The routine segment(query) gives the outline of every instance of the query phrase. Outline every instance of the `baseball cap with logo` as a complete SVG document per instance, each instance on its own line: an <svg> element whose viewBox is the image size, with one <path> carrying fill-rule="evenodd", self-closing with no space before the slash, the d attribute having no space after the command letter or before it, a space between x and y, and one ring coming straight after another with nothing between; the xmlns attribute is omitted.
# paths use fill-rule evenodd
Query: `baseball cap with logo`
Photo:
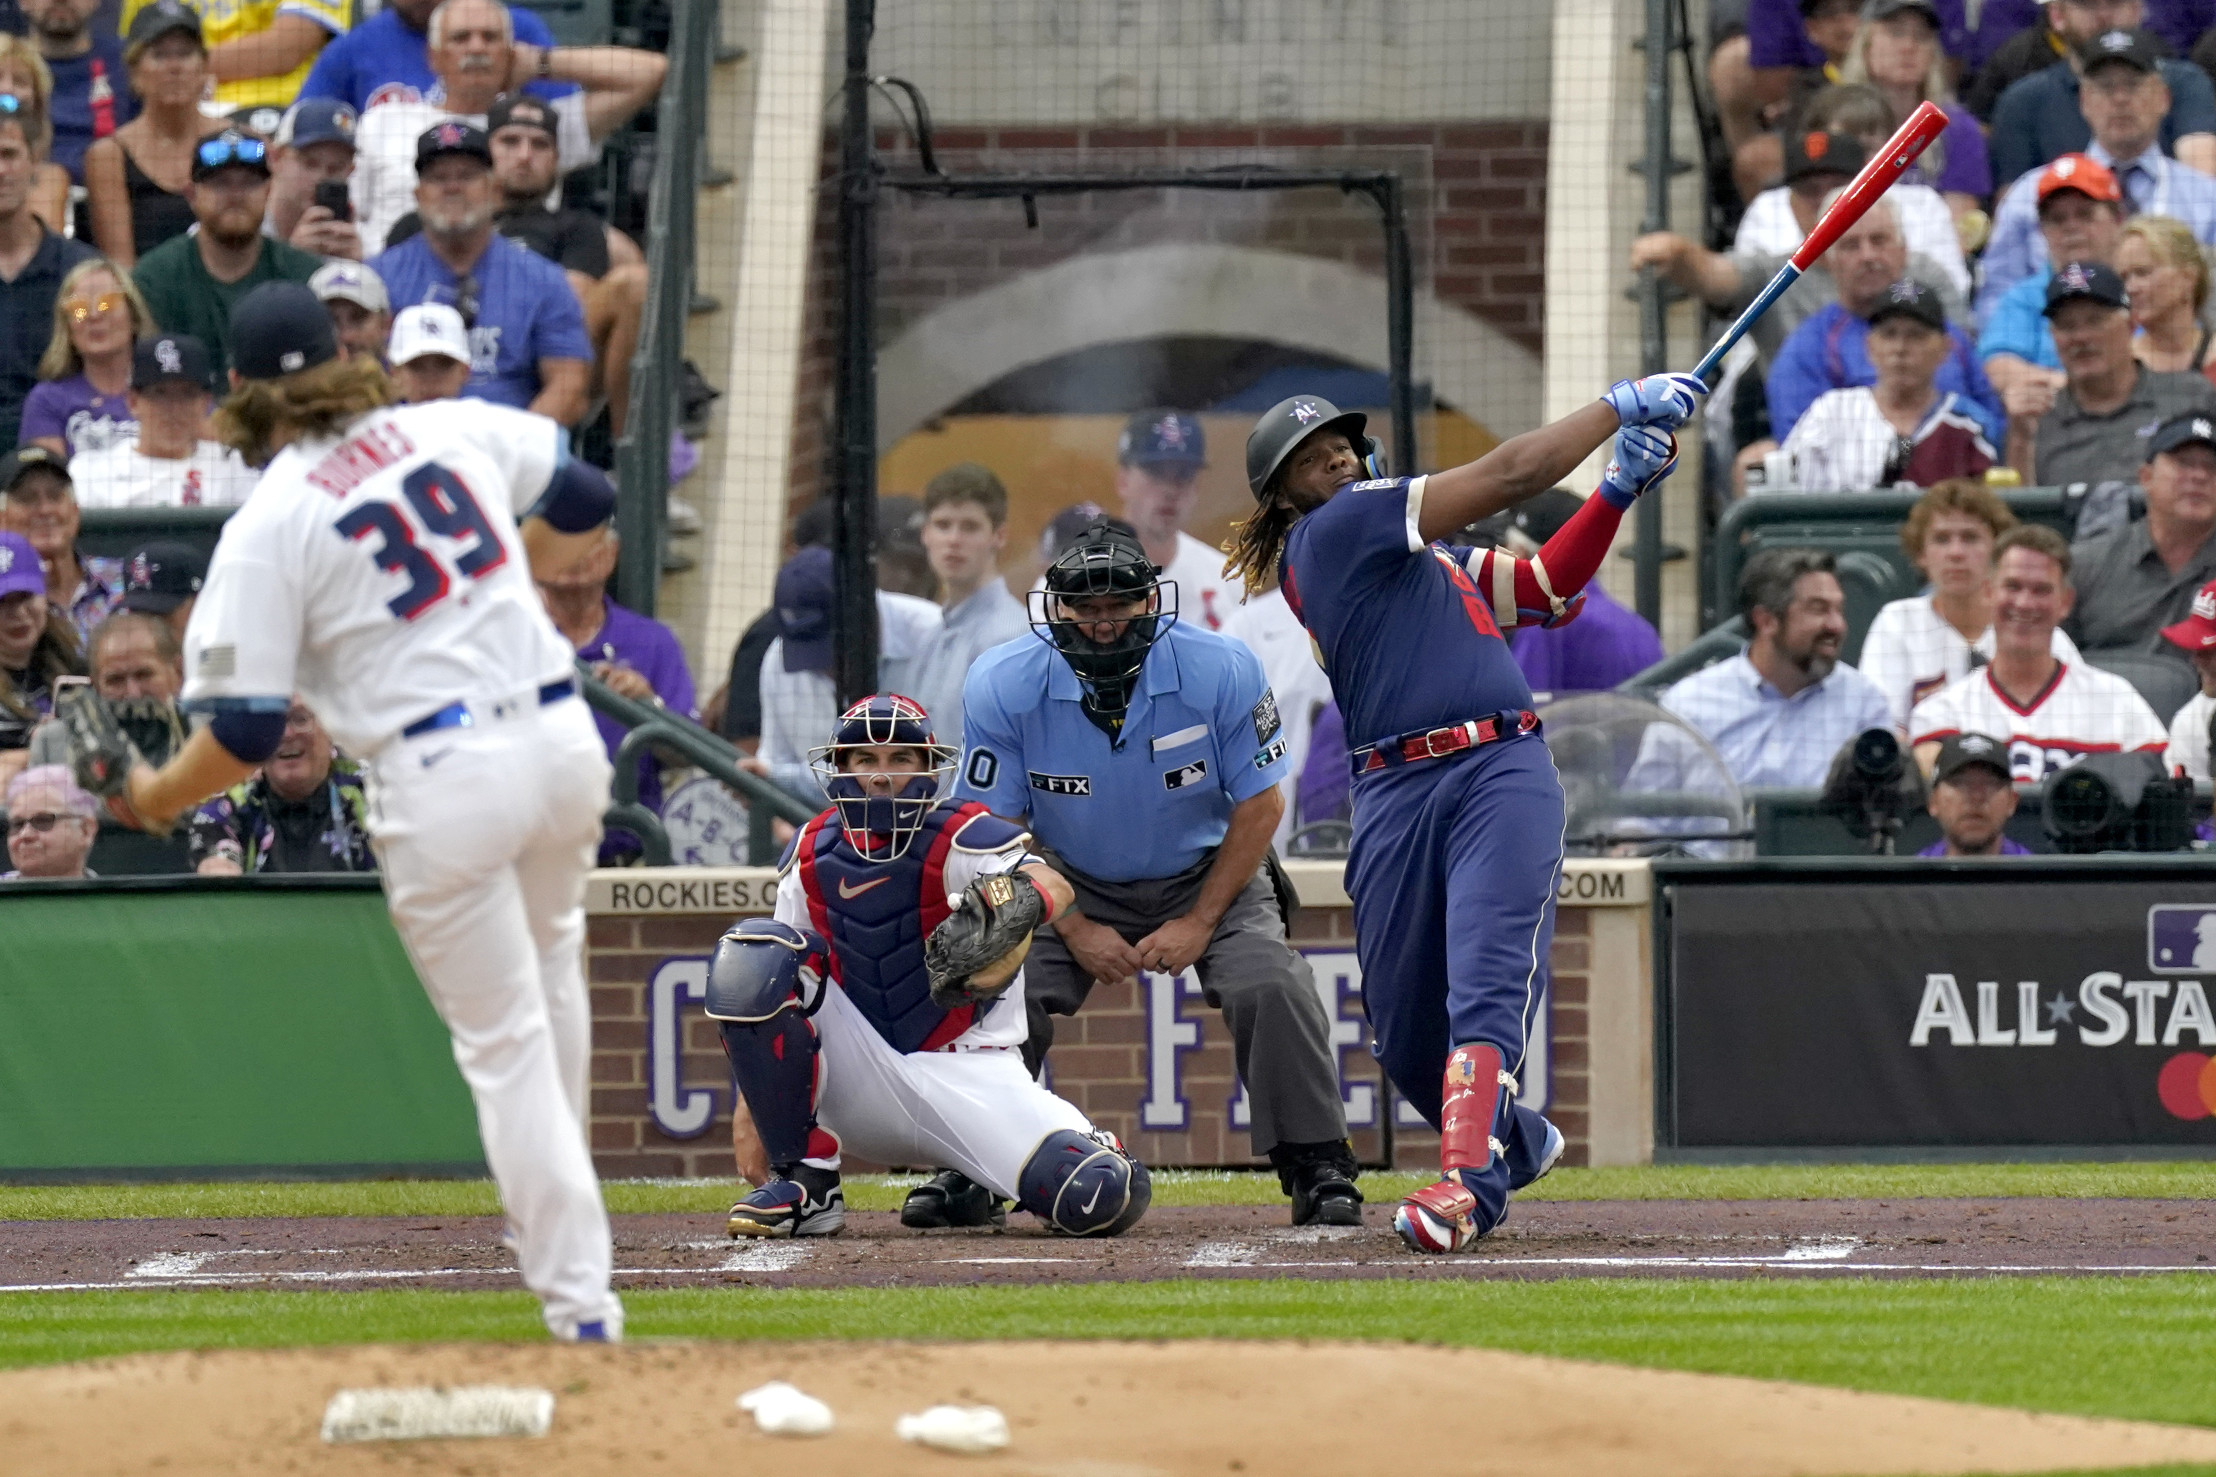
<svg viewBox="0 0 2216 1477"><path fill-rule="evenodd" d="M1906 317L1936 331L1944 331L1946 323L1943 307L1935 289L1915 279L1903 279L1889 285L1867 317L1868 324L1873 328L1890 318Z"/></svg>
<svg viewBox="0 0 2216 1477"><path fill-rule="evenodd" d="M126 31L124 55L127 64L135 63L140 52L160 38L173 32L186 34L206 48L200 16L181 0L155 0L134 14Z"/></svg>
<svg viewBox="0 0 2216 1477"><path fill-rule="evenodd" d="M22 593L44 594L46 583L39 556L23 535L13 532L0 532L0 598Z"/></svg>
<svg viewBox="0 0 2216 1477"><path fill-rule="evenodd" d="M469 335L459 313L450 305L424 302L403 309L394 320L387 350L389 362L396 366L427 356L442 356L466 365L472 363Z"/></svg>
<svg viewBox="0 0 2216 1477"><path fill-rule="evenodd" d="M2216 418L2204 413L2174 416L2158 426L2150 438L2147 460L2151 461L2156 455L2177 450L2185 446L2198 443L2216 449Z"/></svg>
<svg viewBox="0 0 2216 1477"><path fill-rule="evenodd" d="M164 334L139 342L134 351L130 387L141 391L174 380L181 380L208 391L212 384L212 363L206 347L194 335Z"/></svg>
<svg viewBox="0 0 2216 1477"><path fill-rule="evenodd" d="M2197 590L2187 618L2161 629L2161 634L2174 645L2190 653L2216 648L2216 581L2211 581Z"/></svg>
<svg viewBox="0 0 2216 1477"><path fill-rule="evenodd" d="M164 541L149 544L133 553L124 563L125 589L123 608L145 614L166 615L200 592L207 573L207 557L195 546L180 542Z"/></svg>
<svg viewBox="0 0 2216 1477"><path fill-rule="evenodd" d="M485 131L488 137L511 125L537 128L550 136L558 137L559 131L557 119L550 106L542 100L527 94L504 94L495 99L488 112Z"/></svg>
<svg viewBox="0 0 2216 1477"><path fill-rule="evenodd" d="M330 314L308 286L288 280L263 283L244 296L233 308L229 332L232 366L244 379L272 379L311 368L338 357L338 345Z"/></svg>
<svg viewBox="0 0 2216 1477"><path fill-rule="evenodd" d="M2078 299L2090 299L2114 308L2129 307L2129 299L2120 276L2105 263L2073 261L2055 271L2046 286L2044 315L2051 318L2061 304Z"/></svg>
<svg viewBox="0 0 2216 1477"><path fill-rule="evenodd" d="M1205 437L1199 422L1188 416L1171 410L1152 409L1139 411L1130 417L1117 441L1118 464L1129 466L1177 466L1197 469L1205 465Z"/></svg>
<svg viewBox="0 0 2216 1477"><path fill-rule="evenodd" d="M463 121L448 119L421 133L417 141L415 161L419 172L434 160L452 154L460 154L479 159L489 167L492 159L487 132Z"/></svg>
<svg viewBox="0 0 2216 1477"><path fill-rule="evenodd" d="M1860 141L1845 133L1814 131L1794 131L1786 135L1785 152L1785 179L1789 184L1811 175L1832 174L1850 177L1859 172L1867 160Z"/></svg>
<svg viewBox="0 0 2216 1477"><path fill-rule="evenodd" d="M796 553L778 572L774 587L774 603L779 617L784 669L788 672L830 672L833 652L833 610L835 584L831 549L813 545Z"/></svg>
<svg viewBox="0 0 2216 1477"><path fill-rule="evenodd" d="M2123 199L2121 190L2112 170L2083 153L2070 153L2056 157L2041 174L2036 186L2036 202L2043 206L2050 196L2062 191L2077 191L2097 201L2118 204Z"/></svg>
<svg viewBox="0 0 2216 1477"><path fill-rule="evenodd" d="M2101 33L2080 47L2078 53L2083 75L2090 77L2098 69L2111 65L2127 66L2143 74L2152 75L2158 72L2163 49L2150 33L2144 30L2112 29Z"/></svg>
<svg viewBox="0 0 2216 1477"><path fill-rule="evenodd" d="M1953 735L1943 741L1933 769L1934 782L1945 782L1969 767L1984 765L2005 781L2012 777L2006 747L1998 740L1982 733L1966 732Z"/></svg>
<svg viewBox="0 0 2216 1477"><path fill-rule="evenodd" d="M388 312L390 304L386 288L378 273L363 264L345 260L334 260L326 263L310 277L308 287L323 302L342 300L353 303L370 313Z"/></svg>
<svg viewBox="0 0 2216 1477"><path fill-rule="evenodd" d="M300 99L284 114L274 131L272 141L280 147L301 148L324 142L338 142L354 148L357 117L355 110L343 101L326 97Z"/></svg>
<svg viewBox="0 0 2216 1477"><path fill-rule="evenodd" d="M0 494L11 492L31 470L44 470L58 477L66 484L73 484L66 460L44 447L32 445L20 445L15 451L0 459Z"/></svg>

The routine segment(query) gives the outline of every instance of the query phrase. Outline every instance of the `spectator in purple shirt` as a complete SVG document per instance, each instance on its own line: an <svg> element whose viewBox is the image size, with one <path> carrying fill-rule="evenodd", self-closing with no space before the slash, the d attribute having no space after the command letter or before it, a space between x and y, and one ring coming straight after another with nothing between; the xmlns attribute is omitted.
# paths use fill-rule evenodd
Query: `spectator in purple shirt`
<svg viewBox="0 0 2216 1477"><path fill-rule="evenodd" d="M676 635L664 624L617 604L604 591L617 559L618 541L612 530L591 553L552 579L539 581L540 594L555 624L596 676L623 697L659 705L687 718L696 718L694 685ZM658 815L663 799L659 770L652 755L639 756L639 801ZM610 718L596 713L596 723L611 758L629 730ZM613 838L602 846L602 860L637 851L637 844Z"/></svg>
<svg viewBox="0 0 2216 1477"><path fill-rule="evenodd" d="M1351 817L1351 773L1343 717L1335 702L1320 707L1311 726L1307 755L1294 786L1295 832L1321 821L1346 820ZM1295 854L1307 854L1304 848Z"/></svg>
<svg viewBox="0 0 2216 1477"><path fill-rule="evenodd" d="M2005 826L2016 810L2018 797L2011 781L2007 748L2000 740L1978 733L1958 733L1942 742L1934 767L1927 809L1940 826L1943 838L1917 854L1922 857L1956 858L2030 855L2030 850L2005 834Z"/></svg>
<svg viewBox="0 0 2216 1477"><path fill-rule="evenodd" d="M1586 585L1585 603L1575 619L1554 628L1524 627L1513 634L1511 653L1534 693L1562 693L1606 690L1660 661L1665 653L1657 633L1641 616L1613 601L1597 581ZM1504 543L1519 557L1532 558L1583 504L1583 497L1558 487L1518 505L1508 526Z"/></svg>
<svg viewBox="0 0 2216 1477"><path fill-rule="evenodd" d="M43 447L65 460L137 438L137 423L126 403L135 342L158 332L153 316L131 277L97 256L79 263L65 274L55 301L53 335L38 365L40 379L25 400L18 445Z"/></svg>
<svg viewBox="0 0 2216 1477"><path fill-rule="evenodd" d="M1846 82L1871 85L1884 99L1896 119L1905 119L1925 100L1939 105L1948 118L1948 127L1907 178L1930 184L1944 196L1969 251L1982 243L1986 222L1968 219L1993 193L1993 180L1985 137L1977 120L1953 95L1942 50L1942 20L1933 0L1870 0L1842 73Z"/></svg>

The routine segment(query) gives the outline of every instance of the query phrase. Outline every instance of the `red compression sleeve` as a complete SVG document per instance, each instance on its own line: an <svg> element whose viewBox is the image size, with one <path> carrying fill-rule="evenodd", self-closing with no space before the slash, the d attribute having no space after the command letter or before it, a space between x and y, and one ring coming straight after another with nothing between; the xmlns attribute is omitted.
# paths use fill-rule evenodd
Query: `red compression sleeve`
<svg viewBox="0 0 2216 1477"><path fill-rule="evenodd" d="M1586 497L1583 505L1548 542L1538 556L1555 597L1567 601L1582 590L1601 566L1619 526L1623 512L1596 494ZM1528 560L1514 560L1515 599L1520 611L1550 612L1550 602ZM1490 593L1493 571L1489 560L1500 557L1497 552L1489 555L1480 580L1481 588Z"/></svg>

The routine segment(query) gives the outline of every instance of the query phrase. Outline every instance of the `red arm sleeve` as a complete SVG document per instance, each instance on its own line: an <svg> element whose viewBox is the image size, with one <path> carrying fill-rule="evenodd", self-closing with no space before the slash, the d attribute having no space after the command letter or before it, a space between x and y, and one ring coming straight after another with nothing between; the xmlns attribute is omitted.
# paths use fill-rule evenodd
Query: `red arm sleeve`
<svg viewBox="0 0 2216 1477"><path fill-rule="evenodd" d="M1535 560L1512 559L1514 611L1501 610L1497 587L1500 578L1495 562L1505 556L1498 551L1487 551L1472 571L1481 589L1492 602L1503 627L1546 624L1567 613L1567 607L1598 571L1613 541L1623 514L1606 499L1588 495L1583 505L1547 543Z"/></svg>

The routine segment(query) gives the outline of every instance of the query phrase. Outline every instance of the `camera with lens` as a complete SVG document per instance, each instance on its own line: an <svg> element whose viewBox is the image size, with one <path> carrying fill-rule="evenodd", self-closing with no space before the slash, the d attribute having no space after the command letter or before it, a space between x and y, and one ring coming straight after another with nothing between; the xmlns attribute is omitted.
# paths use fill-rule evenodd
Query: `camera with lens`
<svg viewBox="0 0 2216 1477"><path fill-rule="evenodd" d="M2151 753L2105 753L2090 755L2046 778L2044 789L2043 824L2058 853L2089 854L2106 851L2165 852L2184 850L2192 840L2192 781L2166 776L2161 760Z"/></svg>
<svg viewBox="0 0 2216 1477"><path fill-rule="evenodd" d="M1864 730L1838 752L1832 763L1822 795L1822 809L1840 819L1852 835L1874 855L1891 855L1904 821L1924 808L1925 792L1921 774L1890 727Z"/></svg>

